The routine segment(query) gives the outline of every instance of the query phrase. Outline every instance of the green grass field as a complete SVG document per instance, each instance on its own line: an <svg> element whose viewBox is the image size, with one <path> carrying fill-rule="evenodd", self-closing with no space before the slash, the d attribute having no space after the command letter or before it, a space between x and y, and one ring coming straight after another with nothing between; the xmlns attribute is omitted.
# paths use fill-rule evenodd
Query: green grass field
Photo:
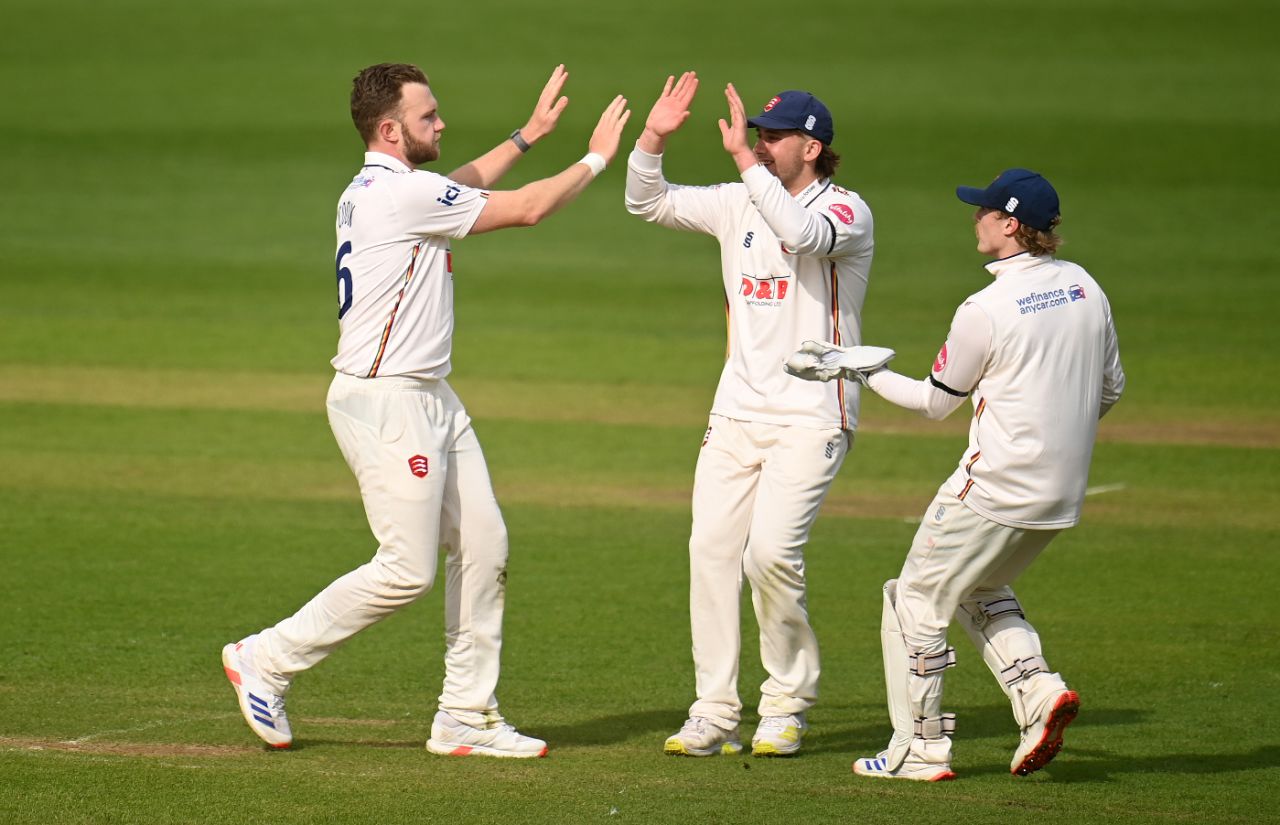
<svg viewBox="0 0 1280 825"><path fill-rule="evenodd" d="M588 2L352 5L327 2L5 2L0 147L4 163L0 322L0 823L789 822L1273 822L1280 761L1274 609L1280 577L1280 384L1274 362L1280 254L1267 238L1280 185L1277 7L1261 0L1070 1L1041 8L883 0L804 8L748 0L731 8L664 0L626 11ZM878 633L880 583L898 571L919 514L964 447L964 412L937 426L868 399L861 431L808 547L812 612L824 653L823 690L803 755L790 760L668 759L659 750L692 699L685 550L692 469L725 344L717 251L712 240L648 227L623 211L621 162L547 225L456 242L458 322L453 382L474 416L512 536L502 708L522 728L551 741L551 758L519 763L434 758L423 749L443 673L439 592L366 632L297 683L289 698L296 748L268 753L244 727L218 663L219 647L282 617L374 551L353 481L329 434L322 405L336 333L331 212L362 151L345 109L351 76L384 59L418 61L430 74L447 123L442 172L481 153L522 123L553 65L568 64L571 105L558 130L511 173L511 186L557 171L580 157L599 110L618 91L632 99L631 143L666 74L693 67L704 80L694 117L669 145L668 176L692 184L730 179L735 169L719 147L720 88L733 80L752 110L781 88L810 88L833 108L843 166L837 180L864 195L876 214L877 257L864 316L867 342L896 347L899 370L923 376L959 301L986 281L956 184L981 184L1009 165L1041 169L1063 193L1065 257L1085 265L1109 291L1130 387L1101 430L1083 525L1060 538L1018 586L1051 660L1085 701L1062 756L1027 780L1006 773L1017 732L1002 695L961 633L945 706L959 715L954 782L933 787L855 779L848 764L887 741ZM745 609L742 695L752 710L763 678Z"/></svg>

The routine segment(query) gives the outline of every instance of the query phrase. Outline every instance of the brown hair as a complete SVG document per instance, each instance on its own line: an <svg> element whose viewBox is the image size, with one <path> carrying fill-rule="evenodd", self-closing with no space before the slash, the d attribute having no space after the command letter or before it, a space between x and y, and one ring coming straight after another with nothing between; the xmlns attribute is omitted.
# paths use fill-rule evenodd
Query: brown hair
<svg viewBox="0 0 1280 825"><path fill-rule="evenodd" d="M835 152L828 145L823 144L821 152L815 162L815 170L820 178L829 178L833 177L840 164L841 159L840 155Z"/></svg>
<svg viewBox="0 0 1280 825"><path fill-rule="evenodd" d="M398 63L382 63L365 68L354 78L350 101L352 119L359 133L367 145L372 143L376 135L377 124L383 119L394 114L398 110L401 99L401 90L404 85L415 83L428 85L429 81L424 72L417 65Z"/></svg>
<svg viewBox="0 0 1280 825"><path fill-rule="evenodd" d="M1053 256L1064 241L1055 231L1061 220L1061 216L1056 216L1052 219L1049 230L1040 230L1020 221L1019 227L1014 234L1014 238L1020 246L1035 256ZM1009 217L1009 214L1001 211L1000 215L1002 220Z"/></svg>

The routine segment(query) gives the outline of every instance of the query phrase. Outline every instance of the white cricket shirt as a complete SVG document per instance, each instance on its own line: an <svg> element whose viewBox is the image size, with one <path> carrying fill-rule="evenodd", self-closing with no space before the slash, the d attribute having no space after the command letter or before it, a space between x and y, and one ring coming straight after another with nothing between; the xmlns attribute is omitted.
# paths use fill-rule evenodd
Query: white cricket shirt
<svg viewBox="0 0 1280 825"><path fill-rule="evenodd" d="M395 158L378 152L366 152L365 163L339 199L336 222L337 242L336 259L340 331L337 352L331 363L337 371L361 378L398 375L420 378L443 378L449 374L454 316L450 239L465 237L485 206L489 192L464 186L436 173L412 169Z"/></svg>
<svg viewBox="0 0 1280 825"><path fill-rule="evenodd" d="M888 400L938 419L953 411L971 391L974 410L967 449L946 485L972 510L997 523L1019 528L1052 529L1071 527L1079 521L1099 418L1120 398L1125 381L1114 323L1106 296L1093 278L1077 264L1022 253L986 264L996 281L968 298L955 313L949 336L937 356L928 382L915 381L886 370L870 376L871 387Z"/></svg>
<svg viewBox="0 0 1280 825"><path fill-rule="evenodd" d="M720 243L728 328L727 357L710 412L743 421L821 428L856 429L860 385L840 379L826 383L805 381L783 372L782 362L806 340L827 341L846 346L861 344L860 318L874 249L871 211L861 197L823 178L793 197L769 171L758 164L742 173L742 182L700 188L669 184L662 176L661 157L636 148L629 157L626 190L627 210L661 226L713 235Z"/></svg>

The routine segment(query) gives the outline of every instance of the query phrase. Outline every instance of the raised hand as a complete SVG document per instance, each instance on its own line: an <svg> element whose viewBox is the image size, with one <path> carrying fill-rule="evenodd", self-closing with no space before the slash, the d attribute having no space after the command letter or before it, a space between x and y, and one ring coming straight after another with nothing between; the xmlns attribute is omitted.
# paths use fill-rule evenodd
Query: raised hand
<svg viewBox="0 0 1280 825"><path fill-rule="evenodd" d="M695 72L686 70L677 81L673 75L667 78L662 94L654 104L646 120L645 129L659 139L664 139L679 128L690 117L690 107L697 90L699 82Z"/></svg>
<svg viewBox="0 0 1280 825"><path fill-rule="evenodd" d="M744 168L740 161L745 160L748 166L756 163L748 140L745 110L741 99L732 83L728 83L724 92L729 108L729 120L720 119L718 123L722 136L723 149L740 162L739 167Z"/></svg>
<svg viewBox="0 0 1280 825"><path fill-rule="evenodd" d="M632 113L627 107L627 99L618 94L604 111L589 141L589 151L601 155L608 163L616 156L622 132Z"/></svg>
<svg viewBox="0 0 1280 825"><path fill-rule="evenodd" d="M570 101L561 92L569 74L562 63L555 68L541 93L529 120L519 131L526 142L532 144L551 133L557 125L559 117Z"/></svg>

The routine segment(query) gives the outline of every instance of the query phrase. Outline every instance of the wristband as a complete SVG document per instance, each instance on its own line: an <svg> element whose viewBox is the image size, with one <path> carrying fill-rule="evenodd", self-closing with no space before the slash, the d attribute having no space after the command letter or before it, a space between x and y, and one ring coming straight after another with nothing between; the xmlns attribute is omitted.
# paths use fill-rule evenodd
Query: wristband
<svg viewBox="0 0 1280 825"><path fill-rule="evenodd" d="M590 169L593 179L606 169L607 164L603 156L594 152L590 152L578 162L585 165Z"/></svg>
<svg viewBox="0 0 1280 825"><path fill-rule="evenodd" d="M521 153L527 153L531 147L531 146L523 137L520 129L516 129L511 134L509 138L517 147Z"/></svg>

